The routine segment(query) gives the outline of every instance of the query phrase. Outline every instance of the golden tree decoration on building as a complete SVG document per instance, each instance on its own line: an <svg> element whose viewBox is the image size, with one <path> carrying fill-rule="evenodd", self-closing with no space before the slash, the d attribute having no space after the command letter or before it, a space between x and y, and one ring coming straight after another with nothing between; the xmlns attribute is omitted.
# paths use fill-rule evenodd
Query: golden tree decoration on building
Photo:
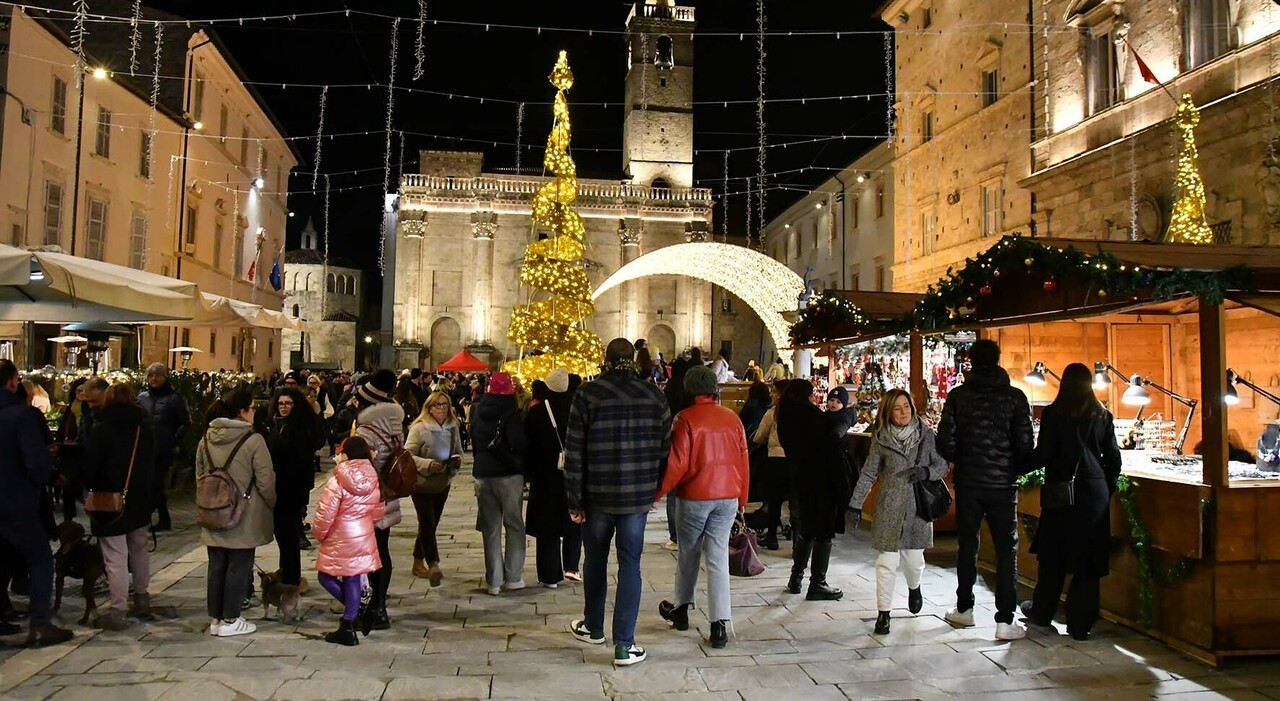
<svg viewBox="0 0 1280 701"><path fill-rule="evenodd" d="M529 288L529 303L513 310L507 337L520 348L520 358L503 364L504 371L517 375L526 383L542 378L557 365L583 377L596 375L603 358L603 349L599 337L585 328L585 322L595 311L589 279L581 261L585 253L585 226L573 206L578 190L576 166L569 152L571 129L566 91L573 86L573 74L568 64L566 51L561 51L549 80L557 88L553 110L554 118L544 157L544 168L555 177L539 189L532 203L532 224L535 234L546 236L528 245L521 264L520 284Z"/></svg>
<svg viewBox="0 0 1280 701"><path fill-rule="evenodd" d="M1180 132L1182 144L1178 158L1175 184L1178 192L1168 230L1167 241L1175 243L1208 244L1213 242L1213 235L1205 219L1205 190L1198 168L1198 152L1195 141L1194 130L1200 119L1199 111L1189 94L1184 94L1175 114L1175 123Z"/></svg>

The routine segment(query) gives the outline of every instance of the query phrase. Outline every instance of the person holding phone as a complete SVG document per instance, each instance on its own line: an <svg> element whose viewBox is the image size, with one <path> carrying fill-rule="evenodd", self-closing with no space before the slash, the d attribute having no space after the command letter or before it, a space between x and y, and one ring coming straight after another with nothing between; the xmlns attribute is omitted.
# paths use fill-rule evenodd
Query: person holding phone
<svg viewBox="0 0 1280 701"><path fill-rule="evenodd" d="M411 496L418 519L418 529L414 547L413 573L415 577L428 578L432 587L440 586L443 578L436 533L450 490L451 481L461 467L462 446L459 421L449 396L440 390L428 395L417 418L410 424L405 446L414 456L420 477Z"/></svg>

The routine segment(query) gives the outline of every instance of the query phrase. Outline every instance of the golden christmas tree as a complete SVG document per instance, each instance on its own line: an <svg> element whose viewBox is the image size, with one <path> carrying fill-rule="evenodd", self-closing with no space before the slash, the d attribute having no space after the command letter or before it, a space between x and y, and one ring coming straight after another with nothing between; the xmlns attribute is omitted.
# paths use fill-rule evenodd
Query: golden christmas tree
<svg viewBox="0 0 1280 701"><path fill-rule="evenodd" d="M1189 94L1184 94L1176 112L1175 123L1180 132L1182 144L1177 163L1176 183L1178 194L1168 229L1167 240L1174 243L1208 244L1213 242L1213 235L1205 219L1205 195L1204 186L1198 168L1198 152L1195 142L1194 130L1200 119L1199 111Z"/></svg>
<svg viewBox="0 0 1280 701"><path fill-rule="evenodd" d="M585 252L585 227L573 206L578 190L575 164L569 153L571 130L566 92L573 85L573 74L568 65L566 52L561 51L549 80L557 89L553 109L554 119L544 157L544 168L555 177L538 191L533 200L532 217L534 234L547 236L528 245L521 264L520 284L529 288L528 304L513 311L507 338L520 347L520 358L504 364L503 370L518 376L527 384L544 377L553 367L562 366L572 373L586 377L597 374L604 356L600 338L585 328L585 322L595 311L589 279L581 261Z"/></svg>

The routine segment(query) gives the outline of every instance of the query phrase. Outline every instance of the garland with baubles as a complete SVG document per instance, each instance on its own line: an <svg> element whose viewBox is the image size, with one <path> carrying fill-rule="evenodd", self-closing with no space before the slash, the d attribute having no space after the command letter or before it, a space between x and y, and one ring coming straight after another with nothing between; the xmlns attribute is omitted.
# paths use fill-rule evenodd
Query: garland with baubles
<svg viewBox="0 0 1280 701"><path fill-rule="evenodd" d="M829 332L833 329L856 334L874 331L881 327L884 323L871 318L852 302L842 296L829 294L824 292L813 300L809 305L798 312L799 318L790 328L790 336L793 343L800 345L827 340Z"/></svg>

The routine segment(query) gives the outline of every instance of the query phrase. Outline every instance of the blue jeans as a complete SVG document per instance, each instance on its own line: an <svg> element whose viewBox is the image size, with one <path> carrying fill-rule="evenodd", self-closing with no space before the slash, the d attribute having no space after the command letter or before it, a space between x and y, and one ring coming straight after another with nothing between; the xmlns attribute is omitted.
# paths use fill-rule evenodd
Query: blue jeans
<svg viewBox="0 0 1280 701"><path fill-rule="evenodd" d="M584 620L591 633L604 635L604 616L608 593L608 562L611 543L616 540L618 555L617 592L612 627L614 645L627 646L633 645L642 589L640 563L648 512L619 515L588 511L586 522L583 526L585 565L583 572L585 597Z"/></svg>
<svg viewBox="0 0 1280 701"><path fill-rule="evenodd" d="M679 549L676 572L675 605L695 604L696 592L700 561L705 557L708 595L708 618L712 621L726 621L731 619L730 586L728 563L728 543L730 532L738 511L738 499L698 500L681 499L680 503L678 529Z"/></svg>

